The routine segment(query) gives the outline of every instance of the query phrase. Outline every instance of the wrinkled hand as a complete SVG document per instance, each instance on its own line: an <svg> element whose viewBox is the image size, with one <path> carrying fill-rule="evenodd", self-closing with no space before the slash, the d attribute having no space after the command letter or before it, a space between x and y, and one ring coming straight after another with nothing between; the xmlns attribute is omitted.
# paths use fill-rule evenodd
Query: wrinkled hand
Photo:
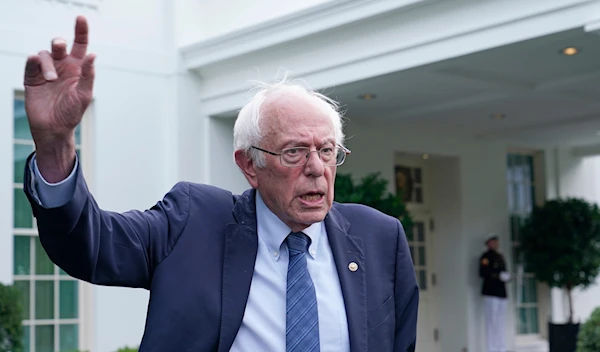
<svg viewBox="0 0 600 352"><path fill-rule="evenodd" d="M75 146L74 133L93 97L94 69L94 54L86 55L88 40L88 27L87 20L81 16L76 21L74 42L70 54L67 53L67 45L65 40L58 38L53 40L51 53L46 50L40 51L37 55L29 56L26 64L24 77L25 95L25 107L32 136L36 146L36 162L39 170L46 181L55 183L64 180L71 172L75 164Z"/></svg>
<svg viewBox="0 0 600 352"><path fill-rule="evenodd" d="M25 107L34 141L45 146L71 137L76 127L80 122L93 97L94 69L93 63L95 58L93 54L86 55L88 40L88 23L84 16L79 16L76 21L74 42L70 54L67 53L67 44L65 40L58 38L53 40L51 53L46 50L40 51L37 55L29 56L26 65L24 78L25 94Z"/></svg>

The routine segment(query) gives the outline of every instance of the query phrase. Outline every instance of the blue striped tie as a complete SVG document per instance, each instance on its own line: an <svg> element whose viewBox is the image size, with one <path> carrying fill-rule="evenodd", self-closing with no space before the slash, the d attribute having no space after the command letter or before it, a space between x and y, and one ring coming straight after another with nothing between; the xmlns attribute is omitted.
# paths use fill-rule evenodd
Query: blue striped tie
<svg viewBox="0 0 600 352"><path fill-rule="evenodd" d="M286 338L287 352L309 352L314 351L318 352L320 348L319 339L318 310L315 289L309 273L307 269L306 252L308 248L309 238L302 232L296 233L292 232L286 239L289 252L289 262L287 280Z"/></svg>

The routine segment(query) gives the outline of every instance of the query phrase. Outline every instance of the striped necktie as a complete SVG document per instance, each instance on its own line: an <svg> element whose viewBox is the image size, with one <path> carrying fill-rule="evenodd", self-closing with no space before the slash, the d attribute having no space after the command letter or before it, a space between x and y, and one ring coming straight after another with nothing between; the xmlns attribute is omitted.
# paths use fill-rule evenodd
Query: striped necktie
<svg viewBox="0 0 600 352"><path fill-rule="evenodd" d="M318 310L315 289L307 268L306 253L310 240L303 232L293 233L293 232L287 237L286 242L289 252L289 262L287 278L286 317L286 352L310 352L314 351L318 352L320 348L319 339Z"/></svg>

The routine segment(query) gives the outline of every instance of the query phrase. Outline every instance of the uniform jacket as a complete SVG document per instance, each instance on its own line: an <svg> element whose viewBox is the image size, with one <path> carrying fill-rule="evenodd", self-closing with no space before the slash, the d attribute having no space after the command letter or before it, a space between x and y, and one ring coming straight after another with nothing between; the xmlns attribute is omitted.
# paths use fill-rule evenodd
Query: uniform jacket
<svg viewBox="0 0 600 352"><path fill-rule="evenodd" d="M479 273L480 277L483 278L482 293L483 295L503 298L507 298L507 294L505 284L500 278L500 273L507 270L505 261L503 255L491 249L480 256Z"/></svg>

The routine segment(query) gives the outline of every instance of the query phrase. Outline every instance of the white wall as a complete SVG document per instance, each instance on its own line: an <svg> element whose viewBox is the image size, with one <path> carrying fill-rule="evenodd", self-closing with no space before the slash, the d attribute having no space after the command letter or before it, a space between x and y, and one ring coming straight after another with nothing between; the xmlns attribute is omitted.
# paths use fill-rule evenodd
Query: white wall
<svg viewBox="0 0 600 352"><path fill-rule="evenodd" d="M0 165L4 165L0 174L0 244L0 281L10 281L12 274L12 117L13 91L22 89L22 77L26 56L48 48L52 37L60 36L72 42L75 15L86 14L90 23L90 51L97 54L97 74L93 116L89 122L92 141L83 141L92 162L85 171L92 181L91 187L101 207L121 212L133 208L144 209L153 205L168 191L179 174L165 165L178 165L171 157L178 148L170 144L178 135L177 115L181 109L168 93L169 83L182 84L186 77L176 78L173 64L175 56L172 23L166 14L173 12L168 1L156 0L103 1L90 0L97 8L85 8L58 1L23 0L0 2L0 78L0 110L4 118L0 119ZM148 293L141 290L95 287L92 311L95 344L88 347L95 352L111 352L124 345L137 346L141 340L146 313Z"/></svg>
<svg viewBox="0 0 600 352"><path fill-rule="evenodd" d="M176 30L179 46L183 46L194 42L206 40L229 32L237 30L308 8L331 0L276 1L272 0L249 1L245 0L200 1L196 0L179 0L176 5L178 20Z"/></svg>
<svg viewBox="0 0 600 352"><path fill-rule="evenodd" d="M212 118L207 118L209 136L207 149L210 150L209 171L208 183L212 185L226 189L236 194L240 194L251 187L234 161L233 152L233 133L234 119Z"/></svg>
<svg viewBox="0 0 600 352"><path fill-rule="evenodd" d="M551 181L548 185L549 199L558 197L573 197L582 198L590 202L594 202L600 205L600 187L598 181L600 177L600 157L573 157L571 148L556 148L546 150L547 174L551 175ZM574 321L584 322L595 308L600 306L600 275L595 284L586 289L577 289L573 291ZM565 293L554 288L553 293L553 304L554 322L559 323L567 321L568 315L568 301Z"/></svg>

